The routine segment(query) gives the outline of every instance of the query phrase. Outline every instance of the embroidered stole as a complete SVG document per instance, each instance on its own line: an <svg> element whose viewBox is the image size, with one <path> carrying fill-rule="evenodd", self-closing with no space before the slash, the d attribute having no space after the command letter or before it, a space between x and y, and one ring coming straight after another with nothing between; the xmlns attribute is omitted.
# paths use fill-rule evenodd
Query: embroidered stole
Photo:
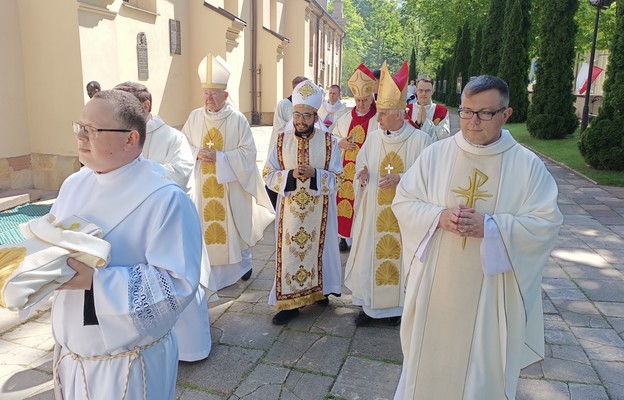
<svg viewBox="0 0 624 400"><path fill-rule="evenodd" d="M336 196L338 220L338 234L344 237L351 237L351 232L354 213L354 194L353 183L355 176L355 162L357 155L367 136L369 121L375 115L377 111L374 101L368 113L362 116L357 115L355 108L352 109L351 114L352 120L349 129L348 137L352 143L356 144L356 150L343 152L343 181Z"/></svg>
<svg viewBox="0 0 624 400"><path fill-rule="evenodd" d="M280 197L280 212L277 228L276 291L276 310L292 309L311 304L323 298L322 262L329 204L329 195L316 195L310 188L310 179L296 179L296 189L287 197ZM331 133L315 130L314 134L307 139L297 137L292 133L279 135L277 142L278 161L282 170L291 170L302 164L308 164L318 169L328 170L331 157L332 146Z"/></svg>
<svg viewBox="0 0 624 400"><path fill-rule="evenodd" d="M201 163L201 184L202 189L200 199L202 211L200 215L202 224L204 243L209 254L209 258L212 265L225 265L230 264L229 259L228 240L227 217L227 205L225 195L225 189L224 185L218 183L216 173L216 162L214 163ZM212 127L203 136L201 146L205 149L209 148L219 151L224 151L224 140L223 135L218 128Z"/></svg>
<svg viewBox="0 0 624 400"><path fill-rule="evenodd" d="M378 309L396 307L400 306L400 291L403 287L401 280L402 258L401 237L398 222L391 208L396 191L396 187L383 189L378 188L374 206L375 214L374 250L373 265L374 277L371 281L371 308ZM398 153L389 149L394 147L399 151L403 142L384 143L389 151L380 163L378 173L380 178L388 174L388 166L392 167L389 173L402 173L406 170L404 161Z"/></svg>

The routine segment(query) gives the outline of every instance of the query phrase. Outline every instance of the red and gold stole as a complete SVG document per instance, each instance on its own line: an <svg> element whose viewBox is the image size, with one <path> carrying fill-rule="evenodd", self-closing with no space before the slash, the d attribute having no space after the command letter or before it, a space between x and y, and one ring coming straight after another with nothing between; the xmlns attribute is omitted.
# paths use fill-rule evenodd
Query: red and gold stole
<svg viewBox="0 0 624 400"><path fill-rule="evenodd" d="M362 116L357 115L354 107L351 112L352 121L350 125L348 137L350 141L356 145L356 149L351 151L345 151L343 154L343 175L344 179L336 196L338 219L338 234L344 237L351 237L351 232L354 213L353 207L354 201L354 194L353 183L355 176L355 162L357 155L367 136L369 121L377 112L375 103L373 102L368 113Z"/></svg>

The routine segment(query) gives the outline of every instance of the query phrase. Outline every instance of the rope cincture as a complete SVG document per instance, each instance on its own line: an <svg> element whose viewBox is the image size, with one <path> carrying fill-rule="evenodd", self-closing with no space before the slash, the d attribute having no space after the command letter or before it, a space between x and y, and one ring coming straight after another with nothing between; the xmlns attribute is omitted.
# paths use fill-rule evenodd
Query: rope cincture
<svg viewBox="0 0 624 400"><path fill-rule="evenodd" d="M136 347L130 350L110 356L94 356L84 357L70 351L59 358L54 367L54 371L55 383L61 388L61 384L58 371L60 364L65 357L69 356L80 364L85 392L85 399L89 400L89 393L87 380L83 360L92 361L105 361L119 358L128 357L128 369L126 374L123 394L121 400L125 400L128 390L130 373L132 365L137 358L140 360L143 380L143 390L144 394L143 399L147 400L147 387L145 365L144 360L141 352L159 343L169 336L172 331L168 331L167 333L157 340L145 345Z"/></svg>

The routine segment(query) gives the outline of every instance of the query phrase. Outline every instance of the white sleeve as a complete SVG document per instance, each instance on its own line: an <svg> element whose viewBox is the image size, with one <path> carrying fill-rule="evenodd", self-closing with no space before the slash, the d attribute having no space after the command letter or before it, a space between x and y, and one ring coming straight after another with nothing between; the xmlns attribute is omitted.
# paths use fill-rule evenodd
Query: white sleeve
<svg viewBox="0 0 624 400"><path fill-rule="evenodd" d="M511 262L499 230L497 225L493 218L489 215L484 215L484 237L481 244L480 249L482 268L485 275L490 276L499 273L507 272L512 270Z"/></svg>

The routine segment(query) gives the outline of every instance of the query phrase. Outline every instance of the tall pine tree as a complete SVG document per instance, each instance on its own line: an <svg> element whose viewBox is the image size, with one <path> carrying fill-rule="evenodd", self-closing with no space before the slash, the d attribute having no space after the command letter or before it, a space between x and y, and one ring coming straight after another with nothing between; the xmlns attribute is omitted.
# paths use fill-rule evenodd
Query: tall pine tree
<svg viewBox="0 0 624 400"><path fill-rule="evenodd" d="M446 103L451 106L457 106L458 102L456 91L456 82L458 74L456 70L457 61L459 49L462 33L462 27L458 28L458 29L454 46L453 52L449 60L448 71L447 69L448 77Z"/></svg>
<svg viewBox="0 0 624 400"><path fill-rule="evenodd" d="M530 25L529 12L531 5L529 0L509 0L508 6L506 12L503 40L503 46L501 52L501 61L497 75L508 83L510 92L510 107L514 110L508 122L525 122L527 117L528 107L528 72L530 65L530 59L528 53L528 42L530 31Z"/></svg>
<svg viewBox="0 0 624 400"><path fill-rule="evenodd" d="M478 26L476 31L475 38L472 48L472 52L471 61L469 69L469 76L472 77L477 76L481 74L481 60L482 38L482 27Z"/></svg>
<svg viewBox="0 0 624 400"><path fill-rule="evenodd" d="M624 171L624 2L617 1L616 24L606 72L606 80L603 87L604 95L604 101L598 115L589 127L582 134L579 144L580 150L586 161L593 167L600 169Z"/></svg>
<svg viewBox="0 0 624 400"><path fill-rule="evenodd" d="M541 16L539 32L540 37L547 39L540 42L538 67L532 100L528 115L527 127L531 136L542 139L553 139L562 138L573 133L578 124L574 106L575 98L573 92L575 54L574 43L577 27L574 17L578 7L578 0L560 0L556 1L548 1L540 3L541 10Z"/></svg>
<svg viewBox="0 0 624 400"><path fill-rule="evenodd" d="M469 71L471 52L471 42L470 27L468 21L465 21L458 44L456 47L455 59L454 63L453 74L456 80L461 76L461 91L468 81L469 79ZM455 93L457 91L453 89L453 93L449 98L448 106L457 106L459 102L459 95Z"/></svg>
<svg viewBox="0 0 624 400"><path fill-rule="evenodd" d="M503 31L505 19L505 12L507 0L491 0L488 16L483 29L483 36L481 52L481 74L492 75L497 76L500 63L501 34Z"/></svg>
<svg viewBox="0 0 624 400"><path fill-rule="evenodd" d="M417 75L416 66L416 56L415 49L413 46L412 48L409 65L409 81L414 80L416 80Z"/></svg>

